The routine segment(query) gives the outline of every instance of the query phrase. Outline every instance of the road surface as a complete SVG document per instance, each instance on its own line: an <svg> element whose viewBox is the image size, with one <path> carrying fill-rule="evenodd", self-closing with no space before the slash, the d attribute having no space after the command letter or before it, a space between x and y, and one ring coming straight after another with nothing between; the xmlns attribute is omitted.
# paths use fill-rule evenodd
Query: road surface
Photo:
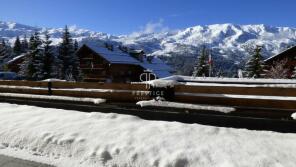
<svg viewBox="0 0 296 167"><path fill-rule="evenodd" d="M54 166L39 163L31 161L19 159L18 158L10 157L2 155L0 155L0 167L52 167Z"/></svg>

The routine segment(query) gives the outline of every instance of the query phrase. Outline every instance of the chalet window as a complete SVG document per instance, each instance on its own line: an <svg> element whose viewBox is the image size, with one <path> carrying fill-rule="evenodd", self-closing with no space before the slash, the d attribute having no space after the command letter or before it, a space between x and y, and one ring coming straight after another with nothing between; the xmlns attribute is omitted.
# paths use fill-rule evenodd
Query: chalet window
<svg viewBox="0 0 296 167"><path fill-rule="evenodd" d="M84 62L83 63L86 68L94 68L94 64L92 60L84 60Z"/></svg>
<svg viewBox="0 0 296 167"><path fill-rule="evenodd" d="M85 64L87 67L91 67L92 61L91 60L87 60L86 59Z"/></svg>
<svg viewBox="0 0 296 167"><path fill-rule="evenodd" d="M93 62L96 62L94 63L99 64L103 63L103 62L100 58L96 57L94 57Z"/></svg>

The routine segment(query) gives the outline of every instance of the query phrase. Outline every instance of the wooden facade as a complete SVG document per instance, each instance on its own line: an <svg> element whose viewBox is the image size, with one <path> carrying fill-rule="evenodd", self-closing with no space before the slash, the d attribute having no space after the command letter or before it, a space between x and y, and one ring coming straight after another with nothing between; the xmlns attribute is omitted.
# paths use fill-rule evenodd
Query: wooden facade
<svg viewBox="0 0 296 167"><path fill-rule="evenodd" d="M136 64L114 63L111 62L107 60L101 55L97 53L85 45L84 45L78 50L77 54L80 60L80 67L83 74L84 81L89 82L109 82L126 83L139 81L139 77L144 70L142 67Z"/></svg>
<svg viewBox="0 0 296 167"><path fill-rule="evenodd" d="M282 61L287 60L287 62L285 66L289 71L288 72L288 78L291 78L293 74L294 69L296 66L296 46L294 46L276 55L269 58L264 61L265 64L267 69L268 69L273 66L276 62L278 62Z"/></svg>

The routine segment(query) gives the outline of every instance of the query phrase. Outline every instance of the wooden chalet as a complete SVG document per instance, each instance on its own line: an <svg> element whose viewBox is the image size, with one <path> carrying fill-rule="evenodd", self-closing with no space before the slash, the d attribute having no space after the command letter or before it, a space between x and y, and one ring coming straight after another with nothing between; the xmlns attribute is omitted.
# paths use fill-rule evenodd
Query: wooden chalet
<svg viewBox="0 0 296 167"><path fill-rule="evenodd" d="M267 69L272 66L277 62L283 61L287 60L287 61L286 65L285 65L287 69L289 69L288 75L288 79L289 77L290 79L293 74L294 69L296 65L296 46L294 46L280 53L265 60L264 61L264 62L267 67Z"/></svg>
<svg viewBox="0 0 296 167"><path fill-rule="evenodd" d="M26 54L21 54L21 55L14 57L14 58L7 62L7 66L10 71L13 72L18 73L20 71L20 67L24 60L25 60Z"/></svg>
<svg viewBox="0 0 296 167"><path fill-rule="evenodd" d="M123 83L136 82L140 81L140 77L142 73L147 72L155 74L157 78L161 78L166 77L171 75L172 69L161 60L159 58L145 55L144 51L140 50L132 50L125 47L114 47L110 45L105 44L103 45L85 44L80 47L76 53L79 58L80 62L80 68L82 72L83 76L83 81L88 82L110 82ZM25 60L26 54L22 54L7 62L7 64L10 71L18 73L20 71L20 67L24 60Z"/></svg>
<svg viewBox="0 0 296 167"><path fill-rule="evenodd" d="M164 62L157 58L148 58L142 50L128 50L127 48L115 47L111 45L106 45L102 46L91 44L85 44L76 52L80 60L80 67L82 71L84 77L84 81L89 82L118 82L122 83L135 82L140 81L140 75L147 70L155 74L158 78L170 76L172 71L170 67L165 64Z"/></svg>

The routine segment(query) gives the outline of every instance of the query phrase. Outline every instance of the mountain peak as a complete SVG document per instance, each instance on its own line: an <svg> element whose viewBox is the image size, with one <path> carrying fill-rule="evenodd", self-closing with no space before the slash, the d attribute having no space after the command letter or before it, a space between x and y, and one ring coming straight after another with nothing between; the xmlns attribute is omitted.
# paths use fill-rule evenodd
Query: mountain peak
<svg viewBox="0 0 296 167"><path fill-rule="evenodd" d="M286 47L292 45L296 44L296 29L287 27L275 27L262 24L246 25L240 25L229 23L224 23L226 24L199 25L176 31L160 32L147 34L129 35L113 36L109 34L82 29L75 26L69 26L69 30L73 37L82 43L86 41L120 43L131 47L144 49L149 54L160 56L169 56L175 53L181 54L188 53L196 53L201 45L206 44L216 49L217 54L238 55L245 55L245 47L248 45L255 45L259 43L263 45L265 53L269 56L279 52ZM41 28L29 26L12 22L6 22L0 21L0 38L6 38L12 43L15 37L18 36L30 35L36 31L40 31L42 35L45 31L49 32L54 44L58 44L61 40L61 37L63 32L63 28ZM236 56L231 58L236 59Z"/></svg>
<svg viewBox="0 0 296 167"><path fill-rule="evenodd" d="M113 36L105 33L92 31L85 29L78 28L77 26L69 26L69 30L73 38L77 40L80 44L89 43L98 44L107 42L116 45L123 45L137 49L143 49L147 54L155 56L178 56L179 58L172 63L177 62L177 64L183 62L184 67L179 67L175 70L184 69L191 69L191 67L194 62L195 61L189 58L196 57L201 46L202 45L206 45L211 48L213 57L217 61L216 66L228 66L224 69L231 69L235 71L234 65L237 66L238 62L242 62L249 56L247 50L248 48L259 44L263 46L263 56L268 57L280 52L288 47L296 44L296 29L287 27L275 27L262 24L248 25L241 25L226 23L225 24L199 25L175 31L161 32L132 35ZM0 39L5 38L12 44L17 36L23 37L25 35L29 36L36 31L40 31L42 38L46 31L50 34L53 44L56 45L60 43L63 32L63 28L41 28L29 26L12 22L0 22ZM181 56L182 60L178 61Z"/></svg>

